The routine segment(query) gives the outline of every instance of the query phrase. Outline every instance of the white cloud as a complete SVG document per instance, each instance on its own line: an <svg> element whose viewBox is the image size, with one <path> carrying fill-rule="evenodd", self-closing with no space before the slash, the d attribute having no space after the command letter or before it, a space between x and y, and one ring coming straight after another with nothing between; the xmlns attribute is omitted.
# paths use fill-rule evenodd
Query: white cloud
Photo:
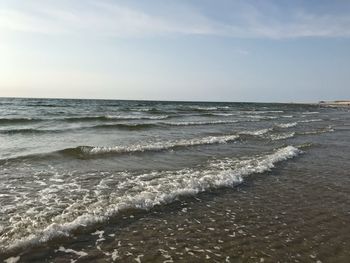
<svg viewBox="0 0 350 263"><path fill-rule="evenodd" d="M22 9L10 7L0 9L0 32L24 32L44 34L78 34L96 36L136 37L182 34L189 35L214 35L230 37L251 38L271 38L275 39L284 38L311 37L350 37L350 15L313 14L298 10L290 10L286 18L275 18L267 11L263 12L251 4L240 5L237 9L232 10L232 16L236 17L235 22L224 22L211 18L188 6L188 11L184 13L174 11L174 15L167 17L160 10L155 14L126 6L126 2L122 5L116 2L104 1L76 2L78 6L71 5L67 2L51 2L37 1L27 1L31 4ZM57 3L66 3L57 5Z"/></svg>

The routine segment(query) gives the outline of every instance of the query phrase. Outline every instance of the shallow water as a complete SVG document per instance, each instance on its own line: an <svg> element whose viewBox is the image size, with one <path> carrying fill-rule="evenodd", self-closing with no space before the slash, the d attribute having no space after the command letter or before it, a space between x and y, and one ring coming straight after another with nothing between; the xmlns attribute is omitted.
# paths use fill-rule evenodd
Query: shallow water
<svg viewBox="0 0 350 263"><path fill-rule="evenodd" d="M148 262L283 262L349 262L350 212L350 121L349 109L321 108L314 105L283 104L221 103L119 101L85 100L0 99L0 205L0 259L21 262Z"/></svg>

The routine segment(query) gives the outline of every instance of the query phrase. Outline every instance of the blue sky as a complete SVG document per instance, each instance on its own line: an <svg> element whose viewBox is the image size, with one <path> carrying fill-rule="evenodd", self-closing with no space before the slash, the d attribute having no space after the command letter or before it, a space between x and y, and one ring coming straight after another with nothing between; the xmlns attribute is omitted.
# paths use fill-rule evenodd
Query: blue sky
<svg viewBox="0 0 350 263"><path fill-rule="evenodd" d="M350 1L340 0L327 1L319 0L238 1L232 0L151 0L147 1L87 0L21 0L1 0L0 8L0 96L90 98L227 101L261 101L302 102L339 99L350 99Z"/></svg>

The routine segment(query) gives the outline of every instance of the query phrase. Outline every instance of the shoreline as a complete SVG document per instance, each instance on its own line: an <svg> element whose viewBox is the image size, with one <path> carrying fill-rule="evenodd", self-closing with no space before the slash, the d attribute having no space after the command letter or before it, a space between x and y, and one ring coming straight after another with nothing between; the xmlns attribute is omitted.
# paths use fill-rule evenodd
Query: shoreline
<svg viewBox="0 0 350 263"><path fill-rule="evenodd" d="M321 101L318 103L320 106L329 107L350 107L350 100L339 100L337 101Z"/></svg>

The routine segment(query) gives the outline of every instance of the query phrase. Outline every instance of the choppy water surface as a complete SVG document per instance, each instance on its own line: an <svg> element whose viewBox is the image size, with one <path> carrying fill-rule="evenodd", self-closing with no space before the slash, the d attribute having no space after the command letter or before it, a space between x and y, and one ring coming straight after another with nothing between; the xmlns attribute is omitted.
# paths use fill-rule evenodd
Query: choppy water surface
<svg viewBox="0 0 350 263"><path fill-rule="evenodd" d="M315 105L282 104L166 102L36 99L0 99L0 259L9 262L256 262L349 262L350 258L350 117L348 108L321 108Z"/></svg>

